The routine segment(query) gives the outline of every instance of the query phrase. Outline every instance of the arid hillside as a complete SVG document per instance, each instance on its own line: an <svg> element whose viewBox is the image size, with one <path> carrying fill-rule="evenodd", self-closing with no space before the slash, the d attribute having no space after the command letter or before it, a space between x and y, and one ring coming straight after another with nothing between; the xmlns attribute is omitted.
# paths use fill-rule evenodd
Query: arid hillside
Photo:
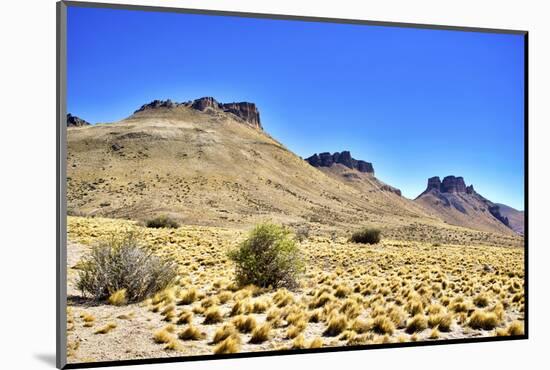
<svg viewBox="0 0 550 370"><path fill-rule="evenodd" d="M380 183L373 175L347 180L337 173L318 170L290 151L262 129L255 105L248 103L240 103L246 109L239 111L230 104L221 104L209 97L182 104L156 101L142 107L128 118L111 124L87 125L68 128L68 209L71 214L100 216L141 220L161 214L167 214L187 224L219 226L238 225L249 226L265 219L290 225L306 223L322 228L340 229L363 224L375 225L391 230L419 222L440 227L448 227L437 219L426 215L421 208L389 191L379 188Z"/></svg>

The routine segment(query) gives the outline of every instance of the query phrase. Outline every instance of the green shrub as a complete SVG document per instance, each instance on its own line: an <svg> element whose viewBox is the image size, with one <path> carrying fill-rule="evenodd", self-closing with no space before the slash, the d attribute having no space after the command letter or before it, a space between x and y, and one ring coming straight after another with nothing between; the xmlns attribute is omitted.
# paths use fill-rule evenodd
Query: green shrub
<svg viewBox="0 0 550 370"><path fill-rule="evenodd" d="M146 227L151 228L177 228L180 226L178 222L174 219L166 215L161 215L154 218L150 219L146 221Z"/></svg>
<svg viewBox="0 0 550 370"><path fill-rule="evenodd" d="M139 301L169 286L177 276L176 265L163 260L140 247L137 235L133 232L128 232L118 237L114 236L92 248L91 252L84 257L78 272L77 287L84 294L88 294L97 300L106 300L115 292L125 290L125 297L128 302L134 302Z"/></svg>
<svg viewBox="0 0 550 370"><path fill-rule="evenodd" d="M277 288L282 287L293 288L298 285L297 279L304 270L304 263L298 246L288 230L277 225L267 223L256 226L250 233L247 239L240 244L237 248L229 253L229 258L236 263L236 279L238 284L243 285L253 284L262 287L270 287Z"/></svg>
<svg viewBox="0 0 550 370"><path fill-rule="evenodd" d="M351 235L351 241L355 243L370 244L376 244L380 242L381 238L381 233L379 229L369 228L364 229L356 232Z"/></svg>

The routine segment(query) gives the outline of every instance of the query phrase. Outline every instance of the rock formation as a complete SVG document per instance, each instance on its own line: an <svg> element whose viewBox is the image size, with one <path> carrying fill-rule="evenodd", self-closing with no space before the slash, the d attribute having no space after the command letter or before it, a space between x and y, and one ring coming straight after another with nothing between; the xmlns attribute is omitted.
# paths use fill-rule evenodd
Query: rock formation
<svg viewBox="0 0 550 370"><path fill-rule="evenodd" d="M310 157L305 159L309 164L315 167L329 167L336 163L341 164L351 169L355 169L361 172L374 174L374 169L372 163L367 162L362 160L357 160L352 157L349 151L344 151L342 152L336 152L332 154L328 152L324 152L319 154L316 153Z"/></svg>
<svg viewBox="0 0 550 370"><path fill-rule="evenodd" d="M474 194L473 185L466 187L463 177L447 176L441 182L440 177L436 176L428 179L427 187L424 193L434 189L442 193L463 193Z"/></svg>
<svg viewBox="0 0 550 370"><path fill-rule="evenodd" d="M88 126L91 124L90 123L76 116L74 116L69 113L68 112L66 122L67 120L67 127L77 127Z"/></svg>
<svg viewBox="0 0 550 370"><path fill-rule="evenodd" d="M203 112L211 110L216 111L220 111L231 114L242 120L247 124L255 128L262 130L259 111L254 103L246 102L220 103L212 97L203 97L192 101L181 103L172 102L171 100L155 100L147 104L142 105L135 113L153 109L165 108L169 109L182 106Z"/></svg>

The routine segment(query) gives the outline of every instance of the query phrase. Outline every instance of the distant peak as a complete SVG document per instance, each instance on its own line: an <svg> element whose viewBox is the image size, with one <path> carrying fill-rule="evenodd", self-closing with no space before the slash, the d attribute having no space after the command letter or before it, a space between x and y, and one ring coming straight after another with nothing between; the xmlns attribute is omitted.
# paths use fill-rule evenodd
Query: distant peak
<svg viewBox="0 0 550 370"><path fill-rule="evenodd" d="M143 111L163 108L170 109L182 106L203 112L210 110L217 110L232 114L242 120L247 124L261 130L263 129L261 124L259 111L254 103L246 102L221 103L212 97L203 97L191 101L180 103L174 102L169 99L167 100L155 100L149 103L143 105L133 113L138 113Z"/></svg>
<svg viewBox="0 0 550 370"><path fill-rule="evenodd" d="M66 119L67 128L68 127L77 127L86 126L90 125L90 123L76 116L71 115L73 114L68 113Z"/></svg>
<svg viewBox="0 0 550 370"><path fill-rule="evenodd" d="M336 152L332 154L328 152L324 152L319 154L316 153L310 157L305 159L309 164L315 167L329 167L336 163L341 164L351 169L355 169L361 172L374 174L374 169L372 163L361 160L357 160L352 157L350 151L344 151L340 152Z"/></svg>

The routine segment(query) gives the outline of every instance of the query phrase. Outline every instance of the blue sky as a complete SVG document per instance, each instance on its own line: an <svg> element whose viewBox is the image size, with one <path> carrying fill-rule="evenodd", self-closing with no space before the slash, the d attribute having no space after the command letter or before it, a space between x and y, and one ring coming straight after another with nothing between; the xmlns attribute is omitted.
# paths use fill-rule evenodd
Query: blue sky
<svg viewBox="0 0 550 370"><path fill-rule="evenodd" d="M115 121L126 117L143 104L155 99L189 100L204 96L213 96L221 102L250 101L258 104L264 129L300 156L306 157L316 152L350 150L355 158L372 161L378 178L402 190L405 197L414 198L425 189L427 178L433 176L460 175L480 193L493 201L523 209L524 149L524 119L523 36L498 34L277 20L68 7L68 112L94 123Z"/></svg>

